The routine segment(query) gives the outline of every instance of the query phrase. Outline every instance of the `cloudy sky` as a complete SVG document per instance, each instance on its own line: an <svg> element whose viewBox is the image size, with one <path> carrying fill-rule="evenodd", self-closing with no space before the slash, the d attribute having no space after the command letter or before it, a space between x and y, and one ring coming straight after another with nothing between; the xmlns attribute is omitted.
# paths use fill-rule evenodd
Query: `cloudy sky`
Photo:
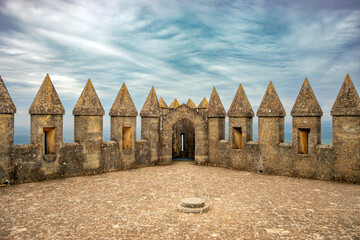
<svg viewBox="0 0 360 240"><path fill-rule="evenodd" d="M158 96L162 96L169 106L175 96L181 104L190 97L197 106L203 97L209 98L213 85L217 90L227 111L239 84L242 83L253 109L257 110L269 82L273 82L287 112L286 121L291 121L290 111L306 75L324 111L324 121L332 120L329 113L346 73L349 73L359 92L360 84L360 1L314 1L254 1L194 0L190 1L154 0L149 1L125 0L114 1L66 0L40 1L0 0L0 73L17 107L16 127L29 127L28 110L46 74L48 72L67 112L64 118L65 129L73 127L72 111L89 77L92 81L106 112L104 127L109 128L109 111L122 83L125 81L139 113L152 85L154 85Z"/></svg>

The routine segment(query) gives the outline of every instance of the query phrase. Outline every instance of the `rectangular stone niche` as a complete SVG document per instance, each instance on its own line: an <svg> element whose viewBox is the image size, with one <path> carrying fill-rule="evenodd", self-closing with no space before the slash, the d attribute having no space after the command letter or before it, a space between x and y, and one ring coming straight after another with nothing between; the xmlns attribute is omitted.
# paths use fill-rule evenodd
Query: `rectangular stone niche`
<svg viewBox="0 0 360 240"><path fill-rule="evenodd" d="M232 148L235 149L242 149L242 128L240 127L234 127L233 130L233 135Z"/></svg>
<svg viewBox="0 0 360 240"><path fill-rule="evenodd" d="M55 128L43 128L44 138L44 155L50 155L55 154Z"/></svg>
<svg viewBox="0 0 360 240"><path fill-rule="evenodd" d="M309 137L310 129L298 129L298 154L309 154Z"/></svg>
<svg viewBox="0 0 360 240"><path fill-rule="evenodd" d="M131 136L132 128L130 127L123 127L123 138L122 145L123 149L130 149L131 147Z"/></svg>

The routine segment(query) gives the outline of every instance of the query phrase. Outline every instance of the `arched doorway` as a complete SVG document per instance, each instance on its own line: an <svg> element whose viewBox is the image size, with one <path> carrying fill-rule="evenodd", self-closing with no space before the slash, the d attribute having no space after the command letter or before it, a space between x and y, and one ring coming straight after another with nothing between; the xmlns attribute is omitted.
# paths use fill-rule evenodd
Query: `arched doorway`
<svg viewBox="0 0 360 240"><path fill-rule="evenodd" d="M195 130L193 124L190 120L186 119L180 119L173 125L172 130L173 128L172 141L172 156L173 160L194 160L195 154Z"/></svg>
<svg viewBox="0 0 360 240"><path fill-rule="evenodd" d="M207 119L204 115L197 112L196 109L191 108L185 104L183 104L178 107L167 114L163 116L162 123L160 131L160 145L161 149L160 153L161 155L160 162L163 164L170 164L173 159L172 146L173 148L173 128L176 123L180 120L185 119L191 122L194 129L194 137L195 141L194 146L194 154L195 162L198 164L206 163L208 160L208 124Z"/></svg>

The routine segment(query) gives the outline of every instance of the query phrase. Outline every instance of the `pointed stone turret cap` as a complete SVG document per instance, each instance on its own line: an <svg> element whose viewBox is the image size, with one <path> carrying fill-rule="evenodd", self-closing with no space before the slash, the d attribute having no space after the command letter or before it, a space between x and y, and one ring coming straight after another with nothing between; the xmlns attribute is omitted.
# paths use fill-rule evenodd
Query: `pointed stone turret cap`
<svg viewBox="0 0 360 240"><path fill-rule="evenodd" d="M241 84L240 84L234 98L230 107L227 114L228 117L254 117L254 113L249 101L247 97Z"/></svg>
<svg viewBox="0 0 360 240"><path fill-rule="evenodd" d="M159 102L160 107L163 108L169 108L165 101L164 101L162 97L160 97Z"/></svg>
<svg viewBox="0 0 360 240"><path fill-rule="evenodd" d="M105 112L99 99L90 79L89 78L73 110L73 115L80 116L102 116L106 113Z"/></svg>
<svg viewBox="0 0 360 240"><path fill-rule="evenodd" d="M193 101L189 98L188 102L187 103L188 106L192 108L196 108L196 106Z"/></svg>
<svg viewBox="0 0 360 240"><path fill-rule="evenodd" d="M16 108L6 87L0 75L0 114L12 114L16 113Z"/></svg>
<svg viewBox="0 0 360 240"><path fill-rule="evenodd" d="M340 90L338 94L335 102L332 108L331 113L332 116L360 116L360 99L358 94L349 75L350 74L347 74Z"/></svg>
<svg viewBox="0 0 360 240"><path fill-rule="evenodd" d="M161 114L161 110L156 94L154 87L152 87L150 92L146 100L140 113L140 116L143 117L159 117Z"/></svg>
<svg viewBox="0 0 360 240"><path fill-rule="evenodd" d="M218 94L215 87L213 87L208 106L205 112L207 117L225 117L226 115L226 113L222 103Z"/></svg>
<svg viewBox="0 0 360 240"><path fill-rule="evenodd" d="M138 114L137 110L134 104L125 84L124 82L115 100L109 113L110 116L119 116L132 117L136 117Z"/></svg>
<svg viewBox="0 0 360 240"><path fill-rule="evenodd" d="M313 91L307 78L305 78L304 82L293 107L291 112L291 116L297 117L316 116L322 116L323 114L322 110Z"/></svg>
<svg viewBox="0 0 360 240"><path fill-rule="evenodd" d="M29 114L50 115L61 115L65 114L65 110L60 100L56 91L48 74L47 74L29 110Z"/></svg>
<svg viewBox="0 0 360 240"><path fill-rule="evenodd" d="M170 108L175 108L179 107L179 104L177 99L175 98L169 107Z"/></svg>
<svg viewBox="0 0 360 240"><path fill-rule="evenodd" d="M262 117L268 117L266 116L273 117L285 117L286 113L284 108L277 94L272 82L270 81L269 85L266 92L264 96L257 112L257 116Z"/></svg>
<svg viewBox="0 0 360 240"><path fill-rule="evenodd" d="M206 109L208 105L208 102L205 96L198 106L198 108L202 108Z"/></svg>

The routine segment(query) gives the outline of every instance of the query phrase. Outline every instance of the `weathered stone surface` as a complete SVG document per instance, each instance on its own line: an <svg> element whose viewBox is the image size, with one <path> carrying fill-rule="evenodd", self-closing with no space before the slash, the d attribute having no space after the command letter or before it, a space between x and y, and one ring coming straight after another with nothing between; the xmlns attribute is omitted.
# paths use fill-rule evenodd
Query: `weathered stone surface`
<svg viewBox="0 0 360 240"><path fill-rule="evenodd" d="M12 146L14 143L14 114L0 114L0 154L6 152L8 148ZM1 159L0 161L1 163Z"/></svg>
<svg viewBox="0 0 360 240"><path fill-rule="evenodd" d="M160 149L161 151L160 144L160 118L158 117L143 117L141 121L141 138L147 140L149 144L149 160L150 158L149 164L158 164L160 159Z"/></svg>
<svg viewBox="0 0 360 240"><path fill-rule="evenodd" d="M34 100L29 110L29 114L49 115L64 114L65 114L65 110L60 100L51 80L48 74L47 74Z"/></svg>
<svg viewBox="0 0 360 240"><path fill-rule="evenodd" d="M83 151L83 146L78 143L64 143L60 150L59 167L60 165L59 173L63 176L69 177L70 176L78 176L82 174L83 172L83 166L85 159L85 157Z"/></svg>
<svg viewBox="0 0 360 240"><path fill-rule="evenodd" d="M284 108L277 94L272 82L270 81L269 85L260 105L257 112L257 116L260 117L285 117L286 113Z"/></svg>
<svg viewBox="0 0 360 240"><path fill-rule="evenodd" d="M358 239L359 234L360 204L360 189L358 185L334 183L334 182L264 175L241 171L203 166L199 166L189 163L176 163L172 165L149 167L118 172L114 172L93 176L75 177L0 188L0 195L4 206L0 208L1 223L0 234L4 240L11 239L163 239L328 239ZM211 200L210 212L201 214L186 214L175 210L180 200L189 196L202 197Z"/></svg>
<svg viewBox="0 0 360 240"><path fill-rule="evenodd" d="M314 167L316 170L316 178L319 179L329 180L332 179L333 173L333 167L335 163L335 156L333 146L327 145L317 145L316 150L316 162Z"/></svg>
<svg viewBox="0 0 360 240"><path fill-rule="evenodd" d="M205 113L207 116L208 117L225 117L226 115L226 113L222 103L218 94L215 87L213 87L208 106L206 109Z"/></svg>
<svg viewBox="0 0 360 240"><path fill-rule="evenodd" d="M105 112L99 99L90 79L89 78L73 110L73 115L82 116L102 116L106 113Z"/></svg>
<svg viewBox="0 0 360 240"><path fill-rule="evenodd" d="M77 142L91 142L102 141L103 137L103 117L101 116L88 116L76 115L74 119L74 129L75 127L74 136L74 141Z"/></svg>
<svg viewBox="0 0 360 240"><path fill-rule="evenodd" d="M140 116L143 117L158 117L160 116L162 112L158 101L154 87L152 87L150 92L146 100L140 113Z"/></svg>
<svg viewBox="0 0 360 240"><path fill-rule="evenodd" d="M191 146L195 149L193 150L189 150L189 156L194 151L195 151L195 162L201 164L206 163L208 154L208 124L207 119L204 115L197 112L196 109L190 107L185 104L182 104L177 108L171 111L167 115L163 117L162 131L160 132L161 152L162 153L161 160L161 164L167 164L172 162L173 153L176 148L174 150L174 141L176 144L176 139L178 136L179 130L186 130L181 128L182 124L185 122L188 126L192 126L193 130L189 131L185 131L185 133L190 133L188 132L196 133L194 137L196 144L185 143L183 144ZM194 139L191 137L187 138L185 135L184 139L192 142Z"/></svg>
<svg viewBox="0 0 360 240"><path fill-rule="evenodd" d="M323 115L322 109L321 108L307 78L305 78L304 82L293 107L291 112L291 116L298 117L307 117L305 116L314 117L318 117Z"/></svg>
<svg viewBox="0 0 360 240"><path fill-rule="evenodd" d="M124 157L121 155L120 150L120 145L115 141L106 141L102 143L101 148L101 155L100 168L101 170L106 172L111 171L121 170L122 168L122 163L121 161Z"/></svg>
<svg viewBox="0 0 360 240"><path fill-rule="evenodd" d="M203 213L209 210L209 205L206 206L205 204L205 200L201 198L187 198L182 200L180 205L178 205L178 210L188 213Z"/></svg>
<svg viewBox="0 0 360 240"><path fill-rule="evenodd" d="M162 97L160 97L159 102L160 107L163 108L169 108L165 101L164 101Z"/></svg>
<svg viewBox="0 0 360 240"><path fill-rule="evenodd" d="M335 163L333 167L333 180L355 183L360 184L360 116L333 116L333 122L332 120L333 130L333 145L335 156Z"/></svg>
<svg viewBox="0 0 360 240"><path fill-rule="evenodd" d="M146 140L141 139L143 140L136 140L136 150L135 155L136 165L140 166L144 166L148 165L150 161L149 156L149 142Z"/></svg>
<svg viewBox="0 0 360 240"><path fill-rule="evenodd" d="M279 144L284 142L284 117L258 117L258 135L260 152L259 165L259 170L265 173L272 174L281 175L282 171L281 170L281 164L279 154Z"/></svg>
<svg viewBox="0 0 360 240"><path fill-rule="evenodd" d="M174 109L175 108L179 107L179 103L177 99L175 98L169 107L170 108Z"/></svg>
<svg viewBox="0 0 360 240"><path fill-rule="evenodd" d="M151 90L142 110L141 133L141 140L136 140L136 111L125 85L120 89L111 118L111 141L103 142L103 115L90 115L99 110L89 111L86 107L83 115L75 115L74 143L63 144L63 118L62 114L31 114L31 149L35 154L30 157L26 150L13 145L14 113L0 114L0 158L0 166L16 183L46 179L99 173L156 164L171 164L174 157L195 158L195 164L205 164L262 173L360 183L360 130L359 117L351 109L350 115L333 115L333 147L321 145L321 109L306 78L293 109L293 143L284 143L284 120L285 112L272 84L270 84L258 112L259 120L258 143L252 141L252 123L253 113L241 85L229 110L229 140L225 140L225 111L214 87L208 108L195 108L190 102L173 109L161 108L154 89ZM90 80L79 99L79 109L87 105L91 106L90 96L97 97ZM359 97L348 77L344 84L349 96ZM50 79L45 79L42 88L49 92L54 91ZM201 105L206 107L205 97ZM209 114L205 115L202 111L206 109ZM130 114L124 111L130 109ZM99 101L98 106L102 107Z"/></svg>
<svg viewBox="0 0 360 240"><path fill-rule="evenodd" d="M225 117L212 117L208 118L208 135L209 151L209 155L208 160L209 158L209 164L223 166L223 161L226 161L226 159L219 159L219 155L218 148L219 141L225 139ZM220 165L219 163L220 160Z"/></svg>
<svg viewBox="0 0 360 240"><path fill-rule="evenodd" d="M162 114L162 110L159 104L155 91L153 86L150 92L140 113L141 118L141 138L147 140L149 144L148 146L149 160L148 164L158 164L160 159L160 121L160 117Z"/></svg>
<svg viewBox="0 0 360 240"><path fill-rule="evenodd" d="M192 108L196 108L196 106L193 101L189 98L188 102L187 100L187 105Z"/></svg>
<svg viewBox="0 0 360 240"><path fill-rule="evenodd" d="M115 100L109 113L110 116L137 116L138 114L137 110L134 104L125 84L124 82Z"/></svg>
<svg viewBox="0 0 360 240"><path fill-rule="evenodd" d="M345 78L341 88L338 94L335 102L331 110L331 115L334 116L360 116L360 98L350 77L348 73Z"/></svg>
<svg viewBox="0 0 360 240"><path fill-rule="evenodd" d="M234 98L230 107L227 114L228 117L254 117L254 113L249 101L247 97L241 84L240 84Z"/></svg>
<svg viewBox="0 0 360 240"><path fill-rule="evenodd" d="M195 157L195 130L194 125L192 121L186 118L182 118L177 121L173 126L172 149L172 155L173 159L176 158L190 158L194 159Z"/></svg>
<svg viewBox="0 0 360 240"><path fill-rule="evenodd" d="M41 169L48 178L52 175L57 175L59 170L59 162L60 150L63 140L63 115L56 114L50 115L46 115L33 114L31 117L31 129L30 142L37 147L37 160L41 167ZM53 138L49 141L45 140L45 129L53 129ZM49 150L49 156L46 156L46 150ZM48 148L47 145L52 147L51 152Z"/></svg>
<svg viewBox="0 0 360 240"><path fill-rule="evenodd" d="M23 183L28 182L39 181L45 179L45 172L41 168L41 163L38 159L37 149L35 145L18 145L13 147L13 149L11 152L11 161L10 174L12 183Z"/></svg>
<svg viewBox="0 0 360 240"><path fill-rule="evenodd" d="M0 114L12 114L16 113L16 108L6 87L0 75Z"/></svg>
<svg viewBox="0 0 360 240"><path fill-rule="evenodd" d="M229 117L229 129L228 127L229 133L228 138L229 140L230 148L234 149L239 148L235 146L239 144L236 141L236 133L237 129L241 129L241 143L242 147L245 147L246 143L253 140L253 119L250 117Z"/></svg>
<svg viewBox="0 0 360 240"><path fill-rule="evenodd" d="M169 111L169 108L165 101L161 98L163 97L160 97L159 102L159 104L162 110L162 115L166 115Z"/></svg>
<svg viewBox="0 0 360 240"><path fill-rule="evenodd" d="M198 108L202 108L206 109L208 105L208 102L205 96L198 106Z"/></svg>
<svg viewBox="0 0 360 240"><path fill-rule="evenodd" d="M122 156L121 167L123 169L134 167L135 163L135 154L136 148L135 144L136 140L136 116L130 117L117 117L111 116L111 140L115 141L118 143L121 156Z"/></svg>
<svg viewBox="0 0 360 240"><path fill-rule="evenodd" d="M181 200L181 206L189 208L200 208L205 206L205 200L201 198L186 198Z"/></svg>

